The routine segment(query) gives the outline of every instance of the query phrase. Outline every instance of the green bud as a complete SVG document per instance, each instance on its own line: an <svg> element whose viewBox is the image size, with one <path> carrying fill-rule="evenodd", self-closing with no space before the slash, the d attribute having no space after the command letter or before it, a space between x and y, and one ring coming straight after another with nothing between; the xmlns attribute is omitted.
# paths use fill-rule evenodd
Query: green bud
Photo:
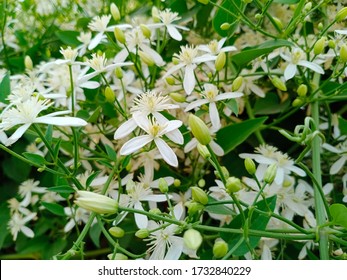
<svg viewBox="0 0 347 280"><path fill-rule="evenodd" d="M326 39L327 38L323 37L318 40L317 41L314 46L313 50L315 55L319 55L320 54L324 51Z"/></svg>
<svg viewBox="0 0 347 280"><path fill-rule="evenodd" d="M206 181L204 179L200 179L198 182L198 187L202 188L206 185Z"/></svg>
<svg viewBox="0 0 347 280"><path fill-rule="evenodd" d="M273 19L278 28L281 30L283 29L283 25L282 21L278 18L277 17L273 17Z"/></svg>
<svg viewBox="0 0 347 280"><path fill-rule="evenodd" d="M145 24L140 24L140 28L144 36L148 39L150 39L151 35L151 31L148 26L144 25Z"/></svg>
<svg viewBox="0 0 347 280"><path fill-rule="evenodd" d="M228 245L225 241L221 239L217 239L214 244L213 249L213 256L216 258L222 258L227 254L228 250Z"/></svg>
<svg viewBox="0 0 347 280"><path fill-rule="evenodd" d="M209 159L211 156L211 155L208 149L205 145L200 145L202 144L198 143L197 148L200 155L205 159Z"/></svg>
<svg viewBox="0 0 347 280"><path fill-rule="evenodd" d="M347 61L347 45L345 44L343 44L340 50L340 58L343 63L346 63Z"/></svg>
<svg viewBox="0 0 347 280"><path fill-rule="evenodd" d="M147 238L149 235L150 234L148 229L139 229L135 234L135 236L141 239Z"/></svg>
<svg viewBox="0 0 347 280"><path fill-rule="evenodd" d="M116 4L115 3L111 3L110 7L110 11L113 18L116 22L120 20L121 17L120 12Z"/></svg>
<svg viewBox="0 0 347 280"><path fill-rule="evenodd" d="M244 162L245 167L247 171L250 175L252 175L256 173L256 166L254 162L251 158L246 158Z"/></svg>
<svg viewBox="0 0 347 280"><path fill-rule="evenodd" d="M301 97L306 97L308 88L305 84L302 84L298 87L297 92L298 96Z"/></svg>
<svg viewBox="0 0 347 280"><path fill-rule="evenodd" d="M164 178L160 178L159 181L159 190L163 193L167 193L169 188L168 189L168 184L166 180Z"/></svg>
<svg viewBox="0 0 347 280"><path fill-rule="evenodd" d="M151 11L153 20L155 23L161 22L160 21L158 8L154 6L153 6Z"/></svg>
<svg viewBox="0 0 347 280"><path fill-rule="evenodd" d="M206 5L209 3L209 0L197 0L198 2L203 4Z"/></svg>
<svg viewBox="0 0 347 280"><path fill-rule="evenodd" d="M222 166L221 168L224 178L228 178L230 176L229 172L225 166ZM222 178L218 171L215 171L215 175L220 179Z"/></svg>
<svg viewBox="0 0 347 280"><path fill-rule="evenodd" d="M175 85L175 79L172 77L170 76L166 78L166 82L170 85Z"/></svg>
<svg viewBox="0 0 347 280"><path fill-rule="evenodd" d="M181 181L178 179L174 179L173 185L175 186L173 187L180 187L181 185Z"/></svg>
<svg viewBox="0 0 347 280"><path fill-rule="evenodd" d="M306 3L304 7L304 11L307 12L311 10L312 8L312 2L307 2L309 3Z"/></svg>
<svg viewBox="0 0 347 280"><path fill-rule="evenodd" d="M297 98L292 102L292 106L295 107L299 107L303 105L304 103L305 105L305 101L301 98Z"/></svg>
<svg viewBox="0 0 347 280"><path fill-rule="evenodd" d="M199 231L198 231L194 229L188 229L188 230L184 232L183 238L185 246L190 249L195 250L196 250L199 248L202 243L203 239Z"/></svg>
<svg viewBox="0 0 347 280"><path fill-rule="evenodd" d="M178 58L174 57L173 56L172 61L174 65L178 65L180 62L180 60Z"/></svg>
<svg viewBox="0 0 347 280"><path fill-rule="evenodd" d="M220 71L224 68L226 61L226 56L225 52L220 52L217 57L215 63L215 65L216 71Z"/></svg>
<svg viewBox="0 0 347 280"><path fill-rule="evenodd" d="M28 70L32 70L33 68L33 63L31 58L29 57L31 56L26 55L25 58L24 62L25 66L26 69Z"/></svg>
<svg viewBox="0 0 347 280"><path fill-rule="evenodd" d="M149 210L149 213L156 214L157 215L161 215L162 213L160 209L158 208L153 208Z"/></svg>
<svg viewBox="0 0 347 280"><path fill-rule="evenodd" d="M99 194L87 191L77 191L77 197L75 201L75 204L84 209L100 214L113 214L117 212L118 210L118 205L117 201L111 198L104 195Z"/></svg>
<svg viewBox="0 0 347 280"><path fill-rule="evenodd" d="M212 140L209 129L208 128L204 122L198 117L193 114L190 114L189 116L189 120L188 120L191 131L194 136L198 141L200 144L204 145L208 145L211 141Z"/></svg>
<svg viewBox="0 0 347 280"><path fill-rule="evenodd" d="M208 202L208 197L205 191L198 187L191 187L192 192L192 196L193 200L202 204L202 205L206 205Z"/></svg>
<svg viewBox="0 0 347 280"><path fill-rule="evenodd" d="M221 23L220 28L221 30L225 30L225 31L229 29L231 26L229 23L226 22L222 24Z"/></svg>
<svg viewBox="0 0 347 280"><path fill-rule="evenodd" d="M274 163L270 165L266 170L264 176L264 181L268 184L272 184L272 183L274 180L277 174L277 165Z"/></svg>
<svg viewBox="0 0 347 280"><path fill-rule="evenodd" d="M271 81L274 86L282 91L287 91L286 85L279 77L275 76L272 78L270 78Z"/></svg>
<svg viewBox="0 0 347 280"><path fill-rule="evenodd" d="M115 27L114 31L114 35L118 42L122 44L125 44L126 42L125 36L123 31L120 28L116 27Z"/></svg>
<svg viewBox="0 0 347 280"><path fill-rule="evenodd" d="M115 74L118 79L122 79L123 77L123 72L121 68L122 67L116 67L115 72Z"/></svg>
<svg viewBox="0 0 347 280"><path fill-rule="evenodd" d="M328 47L332 49L335 49L336 45L335 41L333 40L329 40L328 43Z"/></svg>
<svg viewBox="0 0 347 280"><path fill-rule="evenodd" d="M242 189L242 183L240 179L235 177L229 177L226 182L226 190L228 194L237 192Z"/></svg>
<svg viewBox="0 0 347 280"><path fill-rule="evenodd" d="M336 15L335 18L337 22L343 21L347 16L347 7L342 8Z"/></svg>
<svg viewBox="0 0 347 280"><path fill-rule="evenodd" d="M233 81L232 86L232 91L236 91L241 87L243 82L243 77L241 76L239 76Z"/></svg>
<svg viewBox="0 0 347 280"><path fill-rule="evenodd" d="M186 204L186 205L188 209L188 213L191 217L192 216L196 214L202 210L204 209L204 207L201 203L193 201L191 201Z"/></svg>
<svg viewBox="0 0 347 280"><path fill-rule="evenodd" d="M109 260L128 260L128 257L125 255L121 253L116 253L115 255L113 254L108 254L107 256Z"/></svg>
<svg viewBox="0 0 347 280"><path fill-rule="evenodd" d="M260 20L263 18L263 15L259 13L255 14L255 19L259 21Z"/></svg>
<svg viewBox="0 0 347 280"><path fill-rule="evenodd" d="M109 232L113 237L117 238L121 238L123 237L125 233L123 229L119 227L111 227L109 230Z"/></svg>
<svg viewBox="0 0 347 280"><path fill-rule="evenodd" d="M320 30L323 30L324 26L321 22L320 22L317 27L319 31Z"/></svg>
<svg viewBox="0 0 347 280"><path fill-rule="evenodd" d="M176 102L182 103L186 101L186 99L185 95L179 93L173 92L169 94L170 98Z"/></svg>
<svg viewBox="0 0 347 280"><path fill-rule="evenodd" d="M151 65L152 67L155 63L152 57L147 53L140 50L139 49L138 53L142 61L146 64L151 67Z"/></svg>
<svg viewBox="0 0 347 280"><path fill-rule="evenodd" d="M104 92L105 98L107 102L112 103L115 101L115 95L113 91L110 87L106 87Z"/></svg>

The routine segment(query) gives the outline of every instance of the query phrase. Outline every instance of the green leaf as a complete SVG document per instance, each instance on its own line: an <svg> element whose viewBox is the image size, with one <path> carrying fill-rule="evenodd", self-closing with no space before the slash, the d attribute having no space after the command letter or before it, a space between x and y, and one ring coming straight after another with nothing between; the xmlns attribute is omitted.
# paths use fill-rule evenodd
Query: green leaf
<svg viewBox="0 0 347 280"><path fill-rule="evenodd" d="M86 187L88 188L96 177L97 177L98 173L99 175L101 171L97 171L95 172L94 172L87 178L86 183Z"/></svg>
<svg viewBox="0 0 347 280"><path fill-rule="evenodd" d="M64 211L64 207L58 204L54 203L52 203L42 202L42 204L47 210L56 215L61 216L66 216Z"/></svg>
<svg viewBox="0 0 347 280"><path fill-rule="evenodd" d="M90 228L89 235L91 239L95 245L96 247L100 248L100 241L101 229L100 227L97 223L95 224Z"/></svg>
<svg viewBox="0 0 347 280"><path fill-rule="evenodd" d="M333 219L333 221L332 222L337 225L339 225L347 229L347 208L345 205L336 203L337 204L333 204L329 207L331 215L332 215Z"/></svg>
<svg viewBox="0 0 347 280"><path fill-rule="evenodd" d="M87 120L88 123L96 123L100 114L101 110L101 108L99 105Z"/></svg>
<svg viewBox="0 0 347 280"><path fill-rule="evenodd" d="M258 118L247 120L240 123L232 124L221 129L217 132L216 137L216 141L223 149L226 154L233 150L237 146L242 143L253 133L266 121L267 117Z"/></svg>
<svg viewBox="0 0 347 280"><path fill-rule="evenodd" d="M77 38L80 34L78 31L59 31L55 33L57 34L56 35L64 44L68 45L72 45L76 46L80 44L80 43Z"/></svg>
<svg viewBox="0 0 347 280"><path fill-rule="evenodd" d="M263 115L276 114L282 112L284 112L290 105L290 98L285 101L281 103L280 99L277 94L273 93L267 93L265 97L266 98L260 98L255 102L254 109L254 114L259 115Z"/></svg>
<svg viewBox="0 0 347 280"><path fill-rule="evenodd" d="M286 40L280 39L276 40L270 40L266 42L254 47L246 48L244 50L237 54L233 55L232 60L239 68L241 68L245 66L256 58L260 57L260 56L268 54L274 50L281 47L292 47L293 45L292 43Z"/></svg>
<svg viewBox="0 0 347 280"><path fill-rule="evenodd" d="M236 99L230 99L229 101L224 104L237 116L239 111L239 107L237 102Z"/></svg>
<svg viewBox="0 0 347 280"><path fill-rule="evenodd" d="M241 0L224 0L220 6L223 7L218 9L213 19L213 25L214 29L220 36L224 37L231 36L235 31L236 30L239 23L238 17L239 13L237 9L237 6L241 12L242 11L244 10L244 2ZM229 29L227 30L223 30L219 27L224 23L227 23L231 25Z"/></svg>
<svg viewBox="0 0 347 280"><path fill-rule="evenodd" d="M48 191L56 192L60 194L68 194L73 193L76 191L73 188L68 185L58 185L60 186L56 186L48 188Z"/></svg>
<svg viewBox="0 0 347 280"><path fill-rule="evenodd" d="M339 117L339 128L342 136L343 135L347 135L347 120L343 119L345 118Z"/></svg>
<svg viewBox="0 0 347 280"><path fill-rule="evenodd" d="M222 215L235 215L235 213L234 211L223 204L213 205L207 205L210 203L217 202L217 200L209 196L208 204L205 206L205 210L210 213Z"/></svg>
<svg viewBox="0 0 347 280"><path fill-rule="evenodd" d="M10 93L10 78L8 72L2 79L2 81L0 81L0 102L7 104L8 102L7 98Z"/></svg>
<svg viewBox="0 0 347 280"><path fill-rule="evenodd" d="M243 234L232 234L224 232L220 233L222 239L224 239L228 244L230 249L232 248L242 240L241 244L237 247L233 253L234 256L242 256L246 254L249 250L249 248L244 240ZM267 215L261 214L255 211L253 211L250 222L248 221L249 225L250 224L249 229L258 230L265 230L271 216ZM276 205L276 196L272 196L274 197L267 198L266 201L263 200L257 203L256 203L255 207L266 212L270 210L273 211ZM238 229L242 227L242 222L241 215L237 215L229 224L224 226L224 228L229 228ZM249 235L249 245L254 249L257 245L261 237ZM246 217L249 215L249 208L244 213Z"/></svg>
<svg viewBox="0 0 347 280"><path fill-rule="evenodd" d="M23 156L35 164L41 165L41 166L46 164L47 163L45 159L45 158L40 155L33 153L25 152L24 151Z"/></svg>
<svg viewBox="0 0 347 280"><path fill-rule="evenodd" d="M115 161L117 160L117 154L114 149L115 148L108 146L110 145L104 144L104 146L106 150L106 152L110 160Z"/></svg>

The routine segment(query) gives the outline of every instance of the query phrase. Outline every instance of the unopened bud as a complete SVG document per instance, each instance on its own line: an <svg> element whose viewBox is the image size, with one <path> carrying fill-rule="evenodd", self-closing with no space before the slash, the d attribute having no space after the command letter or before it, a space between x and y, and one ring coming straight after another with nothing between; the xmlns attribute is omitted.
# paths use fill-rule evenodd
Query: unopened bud
<svg viewBox="0 0 347 280"><path fill-rule="evenodd" d="M340 50L340 58L343 63L346 63L347 61L347 45L345 44L343 44Z"/></svg>
<svg viewBox="0 0 347 280"><path fill-rule="evenodd" d="M217 71L219 71L223 69L225 65L226 61L226 56L225 52L220 52L217 57L215 63L216 72Z"/></svg>
<svg viewBox="0 0 347 280"><path fill-rule="evenodd" d="M84 209L100 214L113 214L117 212L118 210L118 205L117 201L104 195L99 194L87 191L77 191L77 197L75 201L75 204Z"/></svg>
<svg viewBox="0 0 347 280"><path fill-rule="evenodd" d="M226 22L222 24L221 23L220 28L222 30L227 30L232 26L228 23Z"/></svg>
<svg viewBox="0 0 347 280"><path fill-rule="evenodd" d="M148 26L144 25L145 24L140 24L140 28L144 36L148 39L150 39L151 35L151 31Z"/></svg>
<svg viewBox="0 0 347 280"><path fill-rule="evenodd" d="M273 17L273 19L278 28L281 30L283 29L283 25L282 21L278 18L277 17Z"/></svg>
<svg viewBox="0 0 347 280"><path fill-rule="evenodd" d="M161 215L162 213L160 209L158 208L153 208L149 210L149 213L157 215Z"/></svg>
<svg viewBox="0 0 347 280"><path fill-rule="evenodd" d="M317 26L318 30L323 30L324 26L323 23L320 22Z"/></svg>
<svg viewBox="0 0 347 280"><path fill-rule="evenodd" d="M116 238L120 238L124 236L125 233L123 229L119 227L111 227L109 230L109 232L112 236Z"/></svg>
<svg viewBox="0 0 347 280"><path fill-rule="evenodd" d="M174 65L178 65L180 62L180 60L178 58L174 57L173 56L172 61Z"/></svg>
<svg viewBox="0 0 347 280"><path fill-rule="evenodd" d="M277 174L277 165L274 163L269 166L268 167L265 172L264 177L264 181L268 184L272 184L272 183L274 180Z"/></svg>
<svg viewBox="0 0 347 280"><path fill-rule="evenodd" d="M159 190L163 193L167 193L169 188L168 189L168 184L166 180L164 178L160 178L159 181Z"/></svg>
<svg viewBox="0 0 347 280"><path fill-rule="evenodd" d="M213 249L213 256L216 258L221 258L225 256L227 254L228 250L228 244L222 239L217 239L214 244Z"/></svg>
<svg viewBox="0 0 347 280"><path fill-rule="evenodd" d="M112 103L115 101L115 95L113 91L110 87L106 87L104 92L105 98L107 102Z"/></svg>
<svg viewBox="0 0 347 280"><path fill-rule="evenodd" d="M208 149L205 145L200 145L202 144L198 143L197 148L200 155L205 159L209 159L211 156L211 155Z"/></svg>
<svg viewBox="0 0 347 280"><path fill-rule="evenodd" d="M33 68L33 63L31 58L29 57L31 56L26 55L25 58L24 62L25 66L26 69L28 70L32 70Z"/></svg>
<svg viewBox="0 0 347 280"><path fill-rule="evenodd" d="M287 91L287 89L286 85L279 77L275 76L272 78L270 78L271 81L274 86L282 91Z"/></svg>
<svg viewBox="0 0 347 280"><path fill-rule="evenodd" d="M183 237L184 243L186 247L193 250L197 250L200 246L202 243L203 239L199 231L198 231L194 229L189 229L184 233Z"/></svg>
<svg viewBox="0 0 347 280"><path fill-rule="evenodd" d="M243 77L241 76L239 76L233 81L232 86L232 91L236 91L241 87L243 82Z"/></svg>
<svg viewBox="0 0 347 280"><path fill-rule="evenodd" d="M347 7L342 8L336 15L335 18L337 22L342 21L347 17Z"/></svg>
<svg viewBox="0 0 347 280"><path fill-rule="evenodd" d="M110 7L110 11L113 18L116 22L120 20L121 17L120 12L116 4L115 3L111 3Z"/></svg>
<svg viewBox="0 0 347 280"><path fill-rule="evenodd" d="M173 187L180 187L181 185L181 180L177 179L174 179L173 185L175 186Z"/></svg>
<svg viewBox="0 0 347 280"><path fill-rule="evenodd" d="M197 0L198 2L203 4L206 5L209 3L209 0Z"/></svg>
<svg viewBox="0 0 347 280"><path fill-rule="evenodd" d="M125 44L126 42L125 36L123 31L120 28L116 27L115 27L114 31L114 35L118 42L122 44Z"/></svg>
<svg viewBox="0 0 347 280"><path fill-rule="evenodd" d="M169 76L170 77L166 77L166 79L165 79L168 84L171 85L175 85L175 79L173 77Z"/></svg>
<svg viewBox="0 0 347 280"><path fill-rule="evenodd" d="M204 205L201 204L201 203L193 201L189 201L191 202L187 203L188 214L191 216L193 216L198 213L202 210L204 209Z"/></svg>
<svg viewBox="0 0 347 280"><path fill-rule="evenodd" d="M308 91L307 85L303 84L302 84L298 87L297 92L298 96L301 97L305 97L307 94L307 89Z"/></svg>
<svg viewBox="0 0 347 280"><path fill-rule="evenodd" d="M143 62L149 66L153 66L155 63L153 59L149 54L139 50L138 53Z"/></svg>
<svg viewBox="0 0 347 280"><path fill-rule="evenodd" d="M294 107L298 107L302 106L305 102L302 98L297 98L292 102L292 106Z"/></svg>
<svg viewBox="0 0 347 280"><path fill-rule="evenodd" d="M123 77L123 69L122 71L121 67L116 67L115 72L115 74L118 79L122 79Z"/></svg>
<svg viewBox="0 0 347 280"><path fill-rule="evenodd" d="M198 186L201 188L202 188L206 185L206 181L204 179L200 179L198 182Z"/></svg>
<svg viewBox="0 0 347 280"><path fill-rule="evenodd" d="M112 254L108 254L107 256L109 260L128 260L128 257L125 255L121 253L116 253L115 256L112 252Z"/></svg>
<svg viewBox="0 0 347 280"><path fill-rule="evenodd" d="M263 18L263 15L259 13L255 14L255 19L259 21L260 20Z"/></svg>
<svg viewBox="0 0 347 280"><path fill-rule="evenodd" d="M336 45L335 41L333 40L329 40L328 43L328 47L332 49L335 49Z"/></svg>
<svg viewBox="0 0 347 280"><path fill-rule="evenodd" d="M235 177L229 177L226 182L226 190L229 194L237 192L242 189L242 183L240 179Z"/></svg>
<svg viewBox="0 0 347 280"><path fill-rule="evenodd" d="M222 165L221 170L223 174L222 175L218 173L220 172L216 171L215 170L215 175L220 179L222 179L222 176L224 176L224 178L228 178L230 176L229 172L225 166L223 166Z"/></svg>
<svg viewBox="0 0 347 280"><path fill-rule="evenodd" d="M304 9L305 12L309 12L312 8L312 2L309 2L305 4Z"/></svg>
<svg viewBox="0 0 347 280"><path fill-rule="evenodd" d="M173 92L169 94L170 98L176 102L182 103L186 101L186 99L185 95L179 93Z"/></svg>
<svg viewBox="0 0 347 280"><path fill-rule="evenodd" d="M204 145L208 145L211 141L212 140L209 129L208 128L204 122L198 117L193 114L190 114L189 117L189 125L194 136L198 141L200 144Z"/></svg>
<svg viewBox="0 0 347 280"><path fill-rule="evenodd" d="M202 205L206 205L208 202L208 197L205 191L198 187L191 187L192 192L192 196L193 200L202 204Z"/></svg>
<svg viewBox="0 0 347 280"><path fill-rule="evenodd" d="M247 171L250 175L254 175L256 172L256 166L254 162L251 158L246 158L244 162L245 167Z"/></svg>
<svg viewBox="0 0 347 280"><path fill-rule="evenodd" d="M135 233L136 238L137 237L143 239L149 236L149 234L150 234L148 229L141 229L139 230Z"/></svg>
<svg viewBox="0 0 347 280"><path fill-rule="evenodd" d="M326 39L327 38L323 37L318 40L317 41L314 46L313 50L315 55L319 55L320 54L324 51Z"/></svg>

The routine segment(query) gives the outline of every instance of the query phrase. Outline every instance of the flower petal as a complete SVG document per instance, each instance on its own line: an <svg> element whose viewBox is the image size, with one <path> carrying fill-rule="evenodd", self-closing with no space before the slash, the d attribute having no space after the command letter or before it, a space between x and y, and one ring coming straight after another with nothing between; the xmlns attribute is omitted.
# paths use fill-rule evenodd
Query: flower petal
<svg viewBox="0 0 347 280"><path fill-rule="evenodd" d="M39 123L55 125L60 126L84 126L88 124L86 121L80 118L74 117L67 117L69 116L63 117L55 117L47 116L44 116L36 118L35 123Z"/></svg>
<svg viewBox="0 0 347 280"><path fill-rule="evenodd" d="M130 134L133 130L134 131L137 126L137 125L134 119L132 118L131 118L125 122L115 131L114 135L114 139L118 140L123 138Z"/></svg>
<svg viewBox="0 0 347 280"><path fill-rule="evenodd" d="M165 141L159 138L155 138L154 140L159 151L165 161L170 165L176 167L178 166L178 160L176 155L173 151L167 144Z"/></svg>
<svg viewBox="0 0 347 280"><path fill-rule="evenodd" d="M185 92L189 95L191 94L194 89L196 81L195 82L195 77L194 73L195 65L190 64L186 66L185 71L183 85Z"/></svg>
<svg viewBox="0 0 347 280"><path fill-rule="evenodd" d="M138 150L143 147L147 144L152 141L152 139L151 137L147 135L142 135L144 136L139 136L131 139L124 144L120 150L120 154L123 155L128 155Z"/></svg>
<svg viewBox="0 0 347 280"><path fill-rule="evenodd" d="M171 37L172 38L178 41L181 41L182 40L182 36L175 26L170 24L166 26L168 32Z"/></svg>

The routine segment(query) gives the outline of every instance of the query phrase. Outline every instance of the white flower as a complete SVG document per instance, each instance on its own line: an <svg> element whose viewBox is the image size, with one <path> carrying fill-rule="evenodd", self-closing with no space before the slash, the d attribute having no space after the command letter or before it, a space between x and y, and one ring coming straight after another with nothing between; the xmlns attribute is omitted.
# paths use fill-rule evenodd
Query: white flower
<svg viewBox="0 0 347 280"><path fill-rule="evenodd" d="M254 74L253 70L242 70L241 75L243 78L241 87L238 89L240 92L244 92L245 94L249 95L253 92L254 93L258 96L263 98L264 96L265 98L265 91L255 83L257 81L263 76L259 75L254 75Z"/></svg>
<svg viewBox="0 0 347 280"><path fill-rule="evenodd" d="M19 189L19 193L20 195L23 199L21 203L22 206L26 207L30 204L32 195L32 193L41 193L41 194L46 192L46 188L40 187L39 184L40 183L39 181L35 181L32 179L28 179L20 184Z"/></svg>
<svg viewBox="0 0 347 280"><path fill-rule="evenodd" d="M331 175L337 174L340 170L344 167L347 160L347 140L345 140L345 141L339 144L335 147L327 143L325 143L321 146L330 152L338 154L340 157L337 161L336 160L332 166L331 165L330 171L329 171Z"/></svg>
<svg viewBox="0 0 347 280"><path fill-rule="evenodd" d="M208 83L204 85L204 90L202 93L204 99L197 100L192 102L186 107L185 112L189 111L194 108L199 107L205 104L209 104L209 112L210 118L212 125L212 127L218 130L221 126L219 114L216 104L216 102L224 100L233 98L237 98L243 96L243 93L237 92L230 92L219 94L218 95L219 91L218 88L214 85Z"/></svg>
<svg viewBox="0 0 347 280"><path fill-rule="evenodd" d="M165 161L170 165L177 167L178 163L177 157L173 150L169 146L161 137L165 135L171 140L179 144L183 144L183 136L178 139L173 139L169 133L179 129L178 128L182 125L182 122L178 120L169 121L162 125L158 123L153 120L149 120L144 117L140 117L135 120L138 126L148 134L135 137L125 143L120 150L120 155L127 155L131 154L135 152L149 143L154 141L160 153Z"/></svg>
<svg viewBox="0 0 347 280"><path fill-rule="evenodd" d="M82 119L75 117L59 117L57 116L69 113L69 111L63 111L51 113L47 115L43 116L38 116L40 113L50 107L53 103L49 103L49 100L40 100L39 97L33 97L20 104L17 104L13 107L3 112L0 117L1 122L0 125L0 131L5 131L10 129L20 124L20 126L7 140L4 144L8 146L12 144L18 140L32 124L36 123L47 124L62 126L84 126L88 123Z"/></svg>
<svg viewBox="0 0 347 280"><path fill-rule="evenodd" d="M13 237L14 242L17 238L18 233L21 232L26 236L30 238L34 238L34 232L28 227L24 225L36 217L37 213L32 213L26 216L23 216L18 213L14 213L8 223L8 227Z"/></svg>
<svg viewBox="0 0 347 280"><path fill-rule="evenodd" d="M65 207L64 210L65 213L70 219L66 224L64 228L64 232L68 232L72 230L75 225L78 225L83 223L86 224L88 220L90 215L90 211L84 209L80 207L79 207L76 209L69 207Z"/></svg>
<svg viewBox="0 0 347 280"><path fill-rule="evenodd" d="M81 42L83 44L81 44L75 49L78 51L78 55L81 56L83 56L85 54L90 43L91 42L92 34L91 32L81 32L79 36L77 36L77 40Z"/></svg>
<svg viewBox="0 0 347 280"><path fill-rule="evenodd" d="M211 55L207 54L200 56L197 47L181 46L181 50L179 54L173 54L179 60L178 64L169 69L163 77L165 78L182 68L184 68L183 88L188 95L190 95L194 89L196 81L195 80L194 70L198 64L208 61L215 60L216 56Z"/></svg>
<svg viewBox="0 0 347 280"><path fill-rule="evenodd" d="M133 64L129 62L115 63L108 64L107 62L107 58L105 57L105 53L101 53L103 54L101 55L97 53L93 53L95 54L92 54L92 58L87 61L86 65L87 65L94 69L96 73L101 73L108 72L113 70L117 67L132 65Z"/></svg>
<svg viewBox="0 0 347 280"><path fill-rule="evenodd" d="M324 71L322 67L317 64L317 63L306 60L306 55L303 50L294 47L290 54L282 53L280 53L280 55L283 59L287 61L288 63L287 67L285 69L284 74L285 80L288 80L294 77L297 71L297 67L300 66L311 69L311 70L320 74L324 74Z"/></svg>
<svg viewBox="0 0 347 280"><path fill-rule="evenodd" d="M164 26L166 27L168 32L171 37L172 38L178 41L182 41L182 36L178 30L178 29L185 30L189 30L188 28L174 24L172 23L174 22L180 19L181 19L176 12L171 12L171 10L170 9L166 9L163 11L159 11L157 16L162 23L149 24L148 27L152 28L156 28Z"/></svg>

